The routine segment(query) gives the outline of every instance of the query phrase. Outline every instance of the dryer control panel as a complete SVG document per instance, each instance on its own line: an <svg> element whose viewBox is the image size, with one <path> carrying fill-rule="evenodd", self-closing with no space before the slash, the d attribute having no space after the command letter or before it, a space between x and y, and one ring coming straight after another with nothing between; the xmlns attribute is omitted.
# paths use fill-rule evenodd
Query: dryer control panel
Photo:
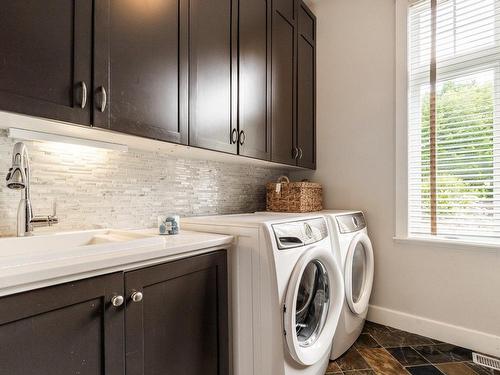
<svg viewBox="0 0 500 375"><path fill-rule="evenodd" d="M275 236L279 249L288 249L312 244L328 237L327 225L324 218L315 218L317 219L312 219L276 224L272 225Z"/></svg>
<svg viewBox="0 0 500 375"><path fill-rule="evenodd" d="M337 216L336 218L339 228L339 229L342 234L355 232L364 229L366 226L366 224L364 216L362 212L356 212L356 213Z"/></svg>

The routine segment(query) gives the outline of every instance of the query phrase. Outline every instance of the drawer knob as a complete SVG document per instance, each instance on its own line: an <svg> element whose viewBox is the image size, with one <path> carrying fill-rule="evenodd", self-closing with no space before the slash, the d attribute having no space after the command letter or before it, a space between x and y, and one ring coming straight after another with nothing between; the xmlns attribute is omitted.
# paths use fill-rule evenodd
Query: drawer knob
<svg viewBox="0 0 500 375"><path fill-rule="evenodd" d="M122 305L124 302L124 297L120 295L117 295L113 297L112 296L111 303L114 307L118 307Z"/></svg>
<svg viewBox="0 0 500 375"><path fill-rule="evenodd" d="M141 302L143 299L143 293L136 291L131 294L131 300L136 303L139 302Z"/></svg>

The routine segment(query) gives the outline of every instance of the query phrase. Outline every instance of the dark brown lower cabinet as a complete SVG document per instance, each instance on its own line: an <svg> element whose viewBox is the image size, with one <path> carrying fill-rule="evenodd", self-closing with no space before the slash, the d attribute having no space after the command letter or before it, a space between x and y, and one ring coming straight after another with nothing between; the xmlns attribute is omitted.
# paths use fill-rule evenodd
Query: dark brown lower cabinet
<svg viewBox="0 0 500 375"><path fill-rule="evenodd" d="M66 375L70 374L91 375L124 375L124 314L123 307L113 307L110 302L114 295L123 295L123 273L117 273L5 297L0 300L0 375Z"/></svg>
<svg viewBox="0 0 500 375"><path fill-rule="evenodd" d="M217 252L125 273L125 287L127 295L126 322L126 361L127 375L179 374L186 375L228 375L228 326L226 252ZM143 299L137 302L132 302L132 295L137 292L142 293Z"/></svg>
<svg viewBox="0 0 500 375"><path fill-rule="evenodd" d="M211 253L123 273L116 273L83 280L0 298L0 375L156 375L160 374L205 375L227 375L229 366L227 284L226 251ZM115 308L111 302L116 296L125 297L123 303Z"/></svg>

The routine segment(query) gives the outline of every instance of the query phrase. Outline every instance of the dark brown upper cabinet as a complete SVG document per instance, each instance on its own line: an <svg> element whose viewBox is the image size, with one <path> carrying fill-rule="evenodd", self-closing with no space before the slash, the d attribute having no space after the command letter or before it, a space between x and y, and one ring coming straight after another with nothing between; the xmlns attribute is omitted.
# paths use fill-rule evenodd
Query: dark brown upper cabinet
<svg viewBox="0 0 500 375"><path fill-rule="evenodd" d="M237 142L232 141L233 130L237 127L236 107L237 55L236 50L237 34L235 10L236 0L218 0L202 1L194 0L189 2L189 105L189 144L194 146L231 153L237 153Z"/></svg>
<svg viewBox="0 0 500 375"><path fill-rule="evenodd" d="M91 124L92 64L92 0L52 0L48 1L30 0L0 0L0 110L15 112L81 124Z"/></svg>
<svg viewBox="0 0 500 375"><path fill-rule="evenodd" d="M316 18L301 0L162 0L148 1L126 0L26 0L12 1L0 0L0 110L15 112L96 127L123 133L308 168L315 168Z"/></svg>
<svg viewBox="0 0 500 375"><path fill-rule="evenodd" d="M316 60L315 42L316 24L315 16L302 1L292 0L274 0L273 10L272 45L272 161L309 168L315 168L316 150L315 130Z"/></svg>
<svg viewBox="0 0 500 375"><path fill-rule="evenodd" d="M127 375L181 374L186 375L228 375L229 358L228 343L227 267L225 251L220 251L125 273L125 286L128 302L126 310L126 361ZM134 296L141 292L142 299L134 301Z"/></svg>
<svg viewBox="0 0 500 375"><path fill-rule="evenodd" d="M272 160L281 163L295 165L297 160L294 154L296 119L295 109L296 105L295 85L296 79L296 34L297 30L296 21L295 0L274 0L272 14Z"/></svg>
<svg viewBox="0 0 500 375"><path fill-rule="evenodd" d="M297 144L298 155L297 160L298 166L314 169L316 166L316 69L316 17L305 4L301 3L299 7L298 23L297 70Z"/></svg>
<svg viewBox="0 0 500 375"><path fill-rule="evenodd" d="M183 18L187 16L187 1L175 0L138 1L133 0L101 0L96 3L95 64L94 87L94 125L100 127L120 132L149 138L186 144L188 140L187 121L187 66L186 23Z"/></svg>
<svg viewBox="0 0 500 375"><path fill-rule="evenodd" d="M239 0L239 70L238 74L239 92L238 104L239 112L239 136L234 138L239 142L239 154L261 159L270 159L270 146L271 126L270 122L271 86L271 0Z"/></svg>
<svg viewBox="0 0 500 375"><path fill-rule="evenodd" d="M93 375L123 375L125 370L124 351L124 306L114 307L110 302L113 297L123 295L123 273L116 273L5 297L0 300L0 343L0 375L65 375L70 374Z"/></svg>

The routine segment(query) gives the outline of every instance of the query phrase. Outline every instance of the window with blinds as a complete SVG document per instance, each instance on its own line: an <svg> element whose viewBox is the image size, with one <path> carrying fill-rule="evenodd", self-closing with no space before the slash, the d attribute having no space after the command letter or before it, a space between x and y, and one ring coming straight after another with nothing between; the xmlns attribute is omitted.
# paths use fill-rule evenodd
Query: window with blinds
<svg viewBox="0 0 500 375"><path fill-rule="evenodd" d="M500 240L500 0L422 0L410 2L408 16L408 187L408 231L410 236L436 236L496 242Z"/></svg>

